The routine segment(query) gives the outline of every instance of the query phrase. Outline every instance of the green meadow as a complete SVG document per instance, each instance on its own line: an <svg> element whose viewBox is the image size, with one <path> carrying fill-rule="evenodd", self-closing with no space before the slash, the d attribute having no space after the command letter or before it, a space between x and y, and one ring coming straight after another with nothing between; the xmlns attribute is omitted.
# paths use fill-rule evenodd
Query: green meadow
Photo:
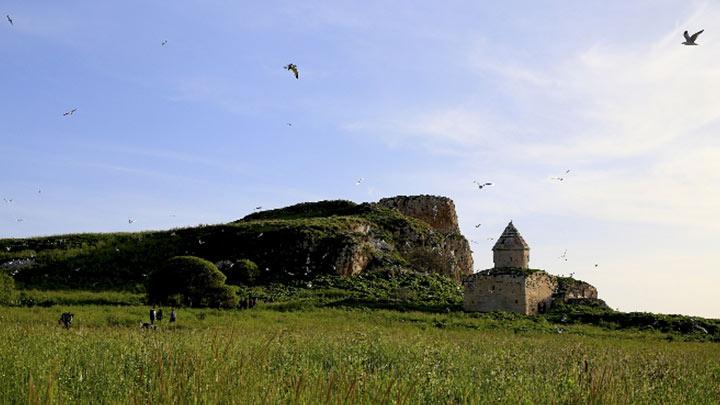
<svg viewBox="0 0 720 405"><path fill-rule="evenodd" d="M328 403L332 404L433 403L720 403L720 343L682 340L658 331L616 330L584 324L559 324L542 317L528 317L497 313L486 314L407 312L380 309L316 308L289 310L283 306L264 305L248 310L180 309L175 326L163 319L156 330L141 330L139 323L147 318L146 305L60 305L48 307L0 307L0 398L2 403L62 404L67 403ZM56 323L62 311L75 312L74 326L66 330Z"/></svg>

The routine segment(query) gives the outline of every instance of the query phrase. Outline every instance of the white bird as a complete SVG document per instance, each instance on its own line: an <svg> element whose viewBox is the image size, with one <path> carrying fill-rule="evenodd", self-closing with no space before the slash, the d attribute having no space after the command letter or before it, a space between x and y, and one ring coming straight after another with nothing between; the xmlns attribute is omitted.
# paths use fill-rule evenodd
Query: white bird
<svg viewBox="0 0 720 405"><path fill-rule="evenodd" d="M704 30L701 30L695 33L691 36L689 34L687 30L684 33L685 42L681 43L684 45L697 45L699 44L695 43L696 40L700 34L704 32Z"/></svg>
<svg viewBox="0 0 720 405"><path fill-rule="evenodd" d="M129 224L133 224L135 221L135 219L129 218L128 217L128 222Z"/></svg>
<svg viewBox="0 0 720 405"><path fill-rule="evenodd" d="M477 185L479 189L482 189L487 186L492 186L495 185L491 182L487 182L481 183L475 180L472 182Z"/></svg>
<svg viewBox="0 0 720 405"><path fill-rule="evenodd" d="M201 245L205 244L207 242L205 242L200 239L198 239L198 243Z"/></svg>
<svg viewBox="0 0 720 405"><path fill-rule="evenodd" d="M8 20L11 25L14 25L14 23L12 19L9 15L6 15L7 20Z"/></svg>
<svg viewBox="0 0 720 405"><path fill-rule="evenodd" d="M9 198L3 198L3 200L5 203L9 203L8 204L13 202L13 199L11 198L7 199Z"/></svg>
<svg viewBox="0 0 720 405"><path fill-rule="evenodd" d="M568 168L563 176L563 177L558 176L554 177L551 177L551 180L557 180L562 182L563 181L564 181L568 173L569 175L570 171Z"/></svg>
<svg viewBox="0 0 720 405"><path fill-rule="evenodd" d="M74 115L74 114L77 110L77 108L74 108L70 110L64 113L63 112L63 116L70 116Z"/></svg>
<svg viewBox="0 0 720 405"><path fill-rule="evenodd" d="M565 261L567 261L566 254L567 256L567 250L565 250L562 255L557 258L562 259Z"/></svg>

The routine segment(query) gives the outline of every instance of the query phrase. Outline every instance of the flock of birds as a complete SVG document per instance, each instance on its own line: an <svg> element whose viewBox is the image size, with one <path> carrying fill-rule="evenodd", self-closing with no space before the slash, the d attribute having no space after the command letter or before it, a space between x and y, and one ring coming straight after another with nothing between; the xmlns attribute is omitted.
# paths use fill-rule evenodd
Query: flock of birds
<svg viewBox="0 0 720 405"><path fill-rule="evenodd" d="M682 44L688 46L695 46L699 45L696 41L700 35L704 32L704 29L699 30L690 36L689 31L685 30L683 36L685 40ZM300 72L298 66L292 62L282 67L292 74L296 79L300 79ZM473 183L479 190L496 185L492 182L473 180ZM572 170L568 169L562 175L549 177L551 181L564 182ZM63 117L72 117L78 110L77 106L63 113ZM567 249L558 257L562 262L567 262ZM14 19L8 14L6 14L6 19L11 26L14 26ZM14 199L6 197L2 199L4 203L9 204L13 203ZM361 177L355 183L356 186L361 185L366 179ZM128 218L128 224L133 224L136 220L133 218ZM161 46L167 46L168 40L162 40ZM262 210L262 206L258 206L253 210L256 212ZM15 220L19 223L25 221L22 217ZM476 224L474 228L479 229L482 224ZM487 237L486 240L491 241L496 238ZM480 244L475 240L469 241L474 244ZM293 126L288 121L287 126ZM595 269L600 265L594 264ZM199 240L200 245L205 242ZM38 195L42 191L38 189Z"/></svg>

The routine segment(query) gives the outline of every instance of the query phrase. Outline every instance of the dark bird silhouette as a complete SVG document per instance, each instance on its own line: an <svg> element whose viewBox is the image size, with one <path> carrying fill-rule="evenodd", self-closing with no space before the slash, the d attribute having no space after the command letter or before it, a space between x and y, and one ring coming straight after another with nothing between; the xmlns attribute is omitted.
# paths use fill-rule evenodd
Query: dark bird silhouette
<svg viewBox="0 0 720 405"><path fill-rule="evenodd" d="M129 218L128 221L129 224L133 224L135 221L135 219Z"/></svg>
<svg viewBox="0 0 720 405"><path fill-rule="evenodd" d="M681 43L684 45L698 45L698 44L694 42L696 41L699 35L704 32L704 29L694 33L691 37L686 29L684 33L685 42Z"/></svg>
<svg viewBox="0 0 720 405"><path fill-rule="evenodd" d="M164 40L161 42L161 46L165 46L168 42L167 40Z"/></svg>
<svg viewBox="0 0 720 405"><path fill-rule="evenodd" d="M14 23L12 19L9 15L6 15L6 17L8 21L11 25L14 25Z"/></svg>
<svg viewBox="0 0 720 405"><path fill-rule="evenodd" d="M285 68L285 69L292 72L296 78L297 79L299 79L299 71L297 65L291 63L283 67Z"/></svg>
<svg viewBox="0 0 720 405"><path fill-rule="evenodd" d="M259 206L255 207L255 210L258 211L262 209L262 206Z"/></svg>
<svg viewBox="0 0 720 405"><path fill-rule="evenodd" d="M74 108L70 110L64 113L63 112L63 116L70 116L74 115L74 114L77 110L77 108Z"/></svg>
<svg viewBox="0 0 720 405"><path fill-rule="evenodd" d="M475 181L472 182L477 185L479 189L481 189L487 186L491 186L495 185L491 182L487 182L481 183L475 180Z"/></svg>
<svg viewBox="0 0 720 405"><path fill-rule="evenodd" d="M482 224L477 224L476 223L475 228L479 228L481 225Z"/></svg>

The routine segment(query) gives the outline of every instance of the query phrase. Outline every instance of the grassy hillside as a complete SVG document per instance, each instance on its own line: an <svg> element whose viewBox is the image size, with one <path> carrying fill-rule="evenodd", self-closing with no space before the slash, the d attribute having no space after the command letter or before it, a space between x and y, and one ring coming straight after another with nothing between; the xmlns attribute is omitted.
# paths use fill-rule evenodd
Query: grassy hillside
<svg viewBox="0 0 720 405"><path fill-rule="evenodd" d="M497 314L431 314L408 312L326 309L286 312L265 309L244 311L180 310L175 328L162 323L157 331L141 331L137 326L146 315L147 307L82 307L52 308L0 308L0 340L14 344L0 346L0 402L63 403L189 403L531 403L717 403L720 399L720 344L667 341L664 335L654 331L619 332L583 325L558 326L540 318L515 317ZM67 331L56 324L61 309L76 312L76 325Z"/></svg>
<svg viewBox="0 0 720 405"><path fill-rule="evenodd" d="M425 272L436 272L441 267L427 258L438 260L434 252L447 241L424 223L391 210L345 201L329 201L317 203L305 203L282 209L256 213L234 223L153 232L64 235L24 239L0 239L0 263L6 271L11 273L20 287L44 289L101 289L142 291L147 275L169 258L178 255L193 255L212 261L251 259L263 270L258 284L299 280L311 280L321 274L339 274L338 266L359 255L367 255L369 269L410 268Z"/></svg>

